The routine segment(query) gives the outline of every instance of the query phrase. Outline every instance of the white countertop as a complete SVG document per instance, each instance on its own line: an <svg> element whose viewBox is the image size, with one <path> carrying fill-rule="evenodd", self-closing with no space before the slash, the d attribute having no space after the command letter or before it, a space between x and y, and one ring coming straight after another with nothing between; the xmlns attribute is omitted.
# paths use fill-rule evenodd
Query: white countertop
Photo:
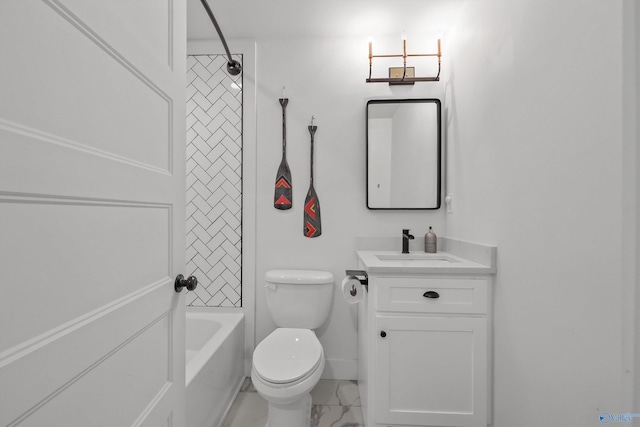
<svg viewBox="0 0 640 427"><path fill-rule="evenodd" d="M358 250L357 255L369 273L416 274L494 274L496 269L493 256L488 265L470 260L448 252L427 253L418 251L414 251L409 254L403 254L399 251L365 250Z"/></svg>

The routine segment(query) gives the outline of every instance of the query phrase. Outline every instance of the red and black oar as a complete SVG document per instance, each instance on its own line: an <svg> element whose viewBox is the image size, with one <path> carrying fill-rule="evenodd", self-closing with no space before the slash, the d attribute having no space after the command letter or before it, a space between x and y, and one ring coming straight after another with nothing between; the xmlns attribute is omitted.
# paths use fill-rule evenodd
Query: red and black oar
<svg viewBox="0 0 640 427"><path fill-rule="evenodd" d="M304 234L306 237L313 238L321 235L321 220L319 200L314 188L313 183L314 143L314 136L318 126L313 126L313 116L312 118L311 124L308 128L311 136L310 186L305 199L304 212Z"/></svg>
<svg viewBox="0 0 640 427"><path fill-rule="evenodd" d="M280 98L279 101L282 107L282 127L283 131L282 144L282 159L278 169L275 184L274 207L281 210L286 210L292 208L292 182L290 169L286 159L286 116L285 112L288 102L288 98L284 98L284 89L283 91L283 98Z"/></svg>

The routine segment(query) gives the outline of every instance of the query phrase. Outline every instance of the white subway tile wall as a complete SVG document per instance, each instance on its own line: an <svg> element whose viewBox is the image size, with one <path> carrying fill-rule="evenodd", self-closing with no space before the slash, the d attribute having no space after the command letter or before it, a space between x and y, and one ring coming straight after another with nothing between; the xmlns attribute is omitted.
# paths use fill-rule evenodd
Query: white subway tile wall
<svg viewBox="0 0 640 427"><path fill-rule="evenodd" d="M186 294L187 305L213 307L242 307L241 277L242 149L242 75L230 76L226 70L227 58L223 55L195 55L187 57L187 103L186 234L186 272L198 278L199 284L195 291ZM234 59L242 63L242 55L235 55Z"/></svg>

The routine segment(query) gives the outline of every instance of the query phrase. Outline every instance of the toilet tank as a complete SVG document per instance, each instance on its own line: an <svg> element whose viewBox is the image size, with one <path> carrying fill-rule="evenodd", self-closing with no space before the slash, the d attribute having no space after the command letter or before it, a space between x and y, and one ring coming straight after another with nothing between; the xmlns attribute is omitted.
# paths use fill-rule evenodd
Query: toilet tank
<svg viewBox="0 0 640 427"><path fill-rule="evenodd" d="M334 281L332 273L324 271L306 270L272 270L265 273L265 288L267 305L273 320L277 327L283 327L313 329L320 327L326 320L330 310Z"/></svg>

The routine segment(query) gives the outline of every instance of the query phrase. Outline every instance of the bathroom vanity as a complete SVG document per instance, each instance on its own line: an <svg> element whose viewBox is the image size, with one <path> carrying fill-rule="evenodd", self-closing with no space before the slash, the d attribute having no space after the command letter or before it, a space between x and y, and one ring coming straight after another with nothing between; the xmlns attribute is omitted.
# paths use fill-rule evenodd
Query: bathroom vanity
<svg viewBox="0 0 640 427"><path fill-rule="evenodd" d="M408 426L463 426L486 427L490 420L492 293L492 284L495 267L496 248L449 239L439 239L445 251L432 254L417 252L406 254L390 251L358 251L359 267L368 274L368 291L360 305L358 317L359 355L358 377L365 425L369 427Z"/></svg>

